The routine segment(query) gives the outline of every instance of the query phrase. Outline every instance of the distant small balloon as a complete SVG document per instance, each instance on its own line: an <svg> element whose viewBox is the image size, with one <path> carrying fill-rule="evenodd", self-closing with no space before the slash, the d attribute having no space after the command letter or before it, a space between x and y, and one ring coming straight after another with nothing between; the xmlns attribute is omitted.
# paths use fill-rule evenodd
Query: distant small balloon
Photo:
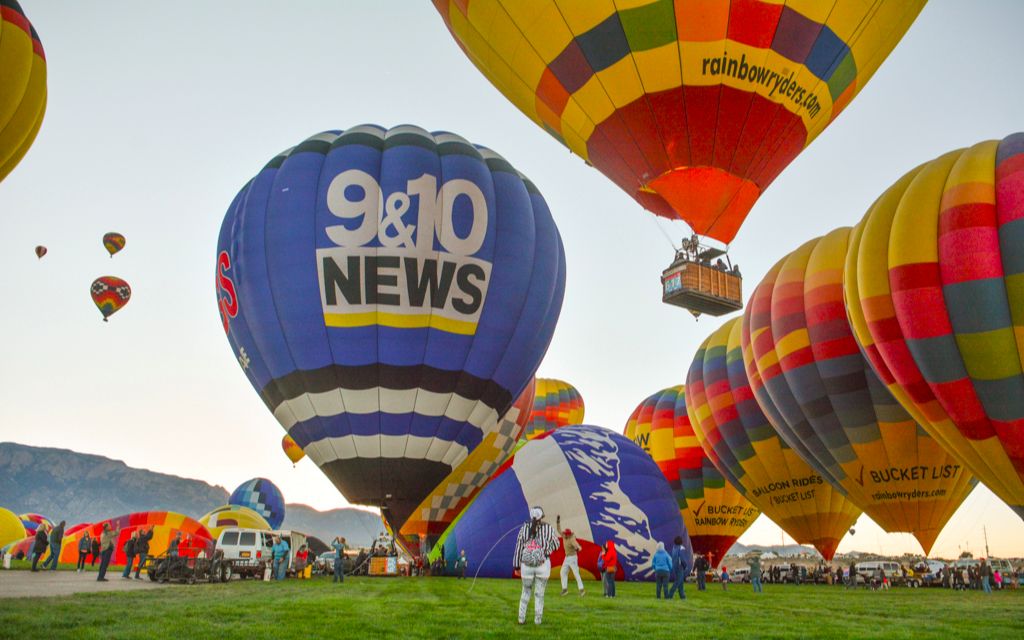
<svg viewBox="0 0 1024 640"><path fill-rule="evenodd" d="M114 232L109 232L103 236L103 244L111 257L123 249L126 244L126 239L122 234Z"/></svg>
<svg viewBox="0 0 1024 640"><path fill-rule="evenodd" d="M103 321L107 322L109 316L123 308L129 301L131 297L131 289L128 283L122 279L112 276L102 276L93 281L90 290L94 303L103 315Z"/></svg>
<svg viewBox="0 0 1024 640"><path fill-rule="evenodd" d="M41 245L35 246L35 253L40 260L48 251L46 247Z"/></svg>
<svg viewBox="0 0 1024 640"><path fill-rule="evenodd" d="M289 460L293 462L293 466L306 455L302 448L287 434L283 437L281 445L284 452L289 459Z"/></svg>

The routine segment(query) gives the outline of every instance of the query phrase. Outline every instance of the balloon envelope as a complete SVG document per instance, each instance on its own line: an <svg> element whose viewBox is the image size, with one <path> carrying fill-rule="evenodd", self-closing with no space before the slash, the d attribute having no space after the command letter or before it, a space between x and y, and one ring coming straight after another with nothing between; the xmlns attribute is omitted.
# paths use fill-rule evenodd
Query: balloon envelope
<svg viewBox="0 0 1024 640"><path fill-rule="evenodd" d="M285 434L282 439L281 446L286 456L295 464L303 458L305 457L305 453L302 449L289 435Z"/></svg>
<svg viewBox="0 0 1024 640"><path fill-rule="evenodd" d="M219 539L220 533L226 528L235 527L242 528L268 530L272 528L263 516L248 507L232 504L227 504L213 510L199 518L198 522L206 528L214 540Z"/></svg>
<svg viewBox="0 0 1024 640"><path fill-rule="evenodd" d="M693 430L687 410L683 384L664 389L650 396L637 407L627 421L624 434L652 457L671 487L690 536L694 554L710 557L711 566L717 566L738 538L754 521L760 513L715 467L702 448Z"/></svg>
<svg viewBox="0 0 1024 640"><path fill-rule="evenodd" d="M10 173L22 158L32 144L39 130L44 116L47 98L47 68L45 54L38 35L17 0L4 0L0 9L0 67L3 71L3 80L0 84L0 182Z"/></svg>
<svg viewBox="0 0 1024 640"><path fill-rule="evenodd" d="M246 507L265 519L272 529L279 529L285 517L286 509L283 496L278 487L267 478L253 478L239 485L231 494L228 501L229 505L234 505Z"/></svg>
<svg viewBox="0 0 1024 640"><path fill-rule="evenodd" d="M26 536L31 536L35 534L40 525L45 524L48 530L52 530L55 524L48 518L36 513L25 513L18 516L21 520L24 530Z"/></svg>
<svg viewBox="0 0 1024 640"><path fill-rule="evenodd" d="M945 154L907 173L877 199L853 233L846 263L846 303L857 338L878 375L911 416L1024 519L1024 285L1024 134L1017 132L1001 140L992 140Z"/></svg>
<svg viewBox="0 0 1024 640"><path fill-rule="evenodd" d="M122 234L114 232L108 232L103 237L103 245L110 255L111 257L123 249L126 244L126 238Z"/></svg>
<svg viewBox="0 0 1024 640"><path fill-rule="evenodd" d="M463 52L502 93L538 125L592 165L643 206L661 216L684 219L698 233L729 243L761 192L856 97L923 8L924 0L826 0L794 4L762 1L709 2L705 0L644 1L623 3L496 0L433 0Z"/></svg>
<svg viewBox="0 0 1024 640"><path fill-rule="evenodd" d="M1 547L25 537L26 533L25 527L20 517L7 509L0 508L0 547Z"/></svg>
<svg viewBox="0 0 1024 640"><path fill-rule="evenodd" d="M553 429L575 424L581 424L584 419L585 407L582 397L576 388L563 380L539 378L533 405L523 436L527 439L533 439Z"/></svg>
<svg viewBox="0 0 1024 640"><path fill-rule="evenodd" d="M131 298L131 289L128 283L122 279L112 276L101 276L92 283L90 290L93 301L103 316L104 321L125 306Z"/></svg>
<svg viewBox="0 0 1024 640"><path fill-rule="evenodd" d="M489 577L511 577L518 527L529 520L529 508L540 505L552 527L560 514L562 528L571 528L583 548L579 555L579 569L597 578L597 554L606 540L615 540L620 564L618 579L653 580L651 561L658 542L664 542L669 550L676 535L685 540L688 565L692 567L692 551L682 518L668 484L650 457L625 437L598 426L578 425L559 429L526 443L470 505L441 541L447 559L456 558L461 550L466 550L468 574ZM560 566L565 556L561 548L551 556L552 567Z"/></svg>
<svg viewBox="0 0 1024 640"><path fill-rule="evenodd" d="M778 433L754 397L763 387L756 367L745 367L741 342L741 318L734 318L715 331L700 347L689 370L686 389L687 407L695 433L710 459L741 493L799 543L814 545L826 560L831 560L840 541L860 514L860 510L808 464Z"/></svg>
<svg viewBox="0 0 1024 640"><path fill-rule="evenodd" d="M208 530L195 520L182 514L168 511L151 511L126 514L98 522L64 537L59 558L60 563L76 563L78 558L78 542L87 531L91 538L98 538L102 533L104 524L109 524L112 529L120 529L111 560L112 565L124 565L127 561L123 547L134 531L153 529L153 536L149 544L149 556L157 556L166 552L176 534L180 532L182 536L179 546L179 554L184 557L194 557L204 551L208 557L212 557L215 542Z"/></svg>
<svg viewBox="0 0 1024 640"><path fill-rule="evenodd" d="M218 244L217 287L222 319L233 353L259 395L285 429L350 502L380 507L397 532L423 501L499 427L500 419L531 379L550 341L561 307L565 271L561 240L544 200L535 187L500 156L450 133L428 131L408 125L389 129L368 125L316 135L271 160L240 192L226 214Z"/></svg>
<svg viewBox="0 0 1024 640"><path fill-rule="evenodd" d="M35 247L35 253L37 258L41 259L48 251L45 246L40 245Z"/></svg>

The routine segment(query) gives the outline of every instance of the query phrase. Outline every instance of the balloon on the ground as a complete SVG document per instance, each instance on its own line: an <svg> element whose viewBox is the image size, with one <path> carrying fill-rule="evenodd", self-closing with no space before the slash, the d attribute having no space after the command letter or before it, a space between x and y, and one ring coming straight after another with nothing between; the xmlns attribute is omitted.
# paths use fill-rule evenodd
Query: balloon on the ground
<svg viewBox="0 0 1024 640"><path fill-rule="evenodd" d="M685 220L697 233L730 243L757 198L790 162L851 102L894 48L924 5L924 0L824 0L797 4L762 1L729 2L641 0L627 3L496 0L435 0L435 5L455 39L474 65L517 107L552 136L597 169L649 211L668 218Z"/></svg>
<svg viewBox="0 0 1024 640"><path fill-rule="evenodd" d="M213 539L217 540L224 529L232 527L252 529L269 530L273 528L264 517L249 507L233 504L227 504L210 511L199 518L198 522L208 530Z"/></svg>
<svg viewBox="0 0 1024 640"><path fill-rule="evenodd" d="M0 85L0 182L4 179L20 161L34 141L42 123L47 101L47 67L44 50L34 27L29 21L17 0L4 0L0 5L0 70L4 71Z"/></svg>
<svg viewBox="0 0 1024 640"><path fill-rule="evenodd" d="M442 539L446 559L452 559L465 549L467 560L467 574L488 577L511 577L517 528L529 519L529 508L540 505L552 527L560 514L562 529L571 528L583 548L578 557L581 572L598 578L597 556L605 540L614 540L620 563L618 580L651 580L654 576L650 563L658 542L664 542L669 550L675 537L680 535L686 543L688 564L692 567L692 553L687 532L671 489L649 455L626 438L600 426L578 425L555 430L526 443L488 484ZM561 547L551 557L554 576L565 557Z"/></svg>
<svg viewBox="0 0 1024 640"><path fill-rule="evenodd" d="M523 436L527 439L532 439L554 429L583 422L585 410L583 399L578 390L572 385L562 380L543 378L538 378L533 406Z"/></svg>
<svg viewBox="0 0 1024 640"><path fill-rule="evenodd" d="M149 556L157 556L166 552L176 534L180 532L179 555L193 558L202 552L211 557L214 550L215 541L208 530L194 519L179 513L164 511L151 511L126 514L98 522L64 537L59 558L60 563L75 563L78 558L78 543L82 535L87 531L92 538L98 538L102 533L104 524L110 524L112 529L120 529L110 564L123 566L126 562L124 545L134 531L153 528L153 537L149 544Z"/></svg>
<svg viewBox="0 0 1024 640"><path fill-rule="evenodd" d="M217 256L218 305L232 351L248 379L287 432L351 503L378 506L397 531L432 492L481 445L529 382L548 347L560 310L566 276L562 244L546 203L535 187L499 155L448 132L431 132L409 125L389 129L367 125L318 134L272 159L237 195L222 224Z"/></svg>
<svg viewBox="0 0 1024 640"><path fill-rule="evenodd" d="M16 559L26 559L30 558L35 544L35 538L33 534L32 536L23 537L8 543L0 549L4 556L9 556ZM49 556L49 546L48 544L39 558L39 562L43 562L47 560Z"/></svg>
<svg viewBox="0 0 1024 640"><path fill-rule="evenodd" d="M19 516L4 508L0 508L0 547L16 541L26 536L26 530L24 524Z"/></svg>
<svg viewBox="0 0 1024 640"><path fill-rule="evenodd" d="M39 526L45 524L47 529L50 530L54 527L54 523L48 518L36 513L25 513L19 515L26 536L31 536L35 534Z"/></svg>
<svg viewBox="0 0 1024 640"><path fill-rule="evenodd" d="M64 535L66 536L77 532L83 529L90 527L94 523L79 523L66 528Z"/></svg>
<svg viewBox="0 0 1024 640"><path fill-rule="evenodd" d="M1001 140L991 140L945 154L910 171L879 197L853 232L846 264L846 305L859 342L880 378L911 416L1024 519L1024 244L1024 133L1015 133Z"/></svg>
<svg viewBox="0 0 1024 640"><path fill-rule="evenodd" d="M433 536L441 534L447 527L477 495L479 491L515 450L523 433L533 404L537 379L531 378L530 382L502 418L497 428L485 437L479 446L440 483L421 503L412 513L401 529L401 538L407 540L412 536L426 535ZM413 546L410 541L405 546Z"/></svg>
<svg viewBox="0 0 1024 640"><path fill-rule="evenodd" d="M103 237L102 241L105 248L107 250L111 257L122 250L126 244L126 238L122 234L114 232L108 232Z"/></svg>
<svg viewBox="0 0 1024 640"><path fill-rule="evenodd" d="M236 505L249 508L265 519L272 529L278 529L284 521L286 510L284 498L278 487L267 478L252 478L238 486L231 494L228 501L229 505Z"/></svg>
<svg viewBox="0 0 1024 640"><path fill-rule="evenodd" d="M652 457L671 487L690 536L694 554L711 557L711 566L717 566L734 543L761 513L715 467L702 448L690 423L683 384L664 389L648 397L634 411L627 421L624 434Z"/></svg>
<svg viewBox="0 0 1024 640"><path fill-rule="evenodd" d="M93 301L103 316L103 321L107 322L109 317L127 305L131 297L131 288L127 282L120 278L113 276L101 276L91 284L90 293Z"/></svg>
<svg viewBox="0 0 1024 640"><path fill-rule="evenodd" d="M800 544L813 544L826 560L831 560L839 543L861 512L781 438L755 398L763 386L756 367L745 367L741 342L741 318L737 317L722 325L699 348L688 372L686 390L687 408L695 434L711 461L742 494Z"/></svg>
<svg viewBox="0 0 1024 640"><path fill-rule="evenodd" d="M289 435L285 434L282 439L281 446L285 454L293 464L293 465L305 457L305 453L302 449Z"/></svg>
<svg viewBox="0 0 1024 640"><path fill-rule="evenodd" d="M41 245L35 247L35 254L39 260L40 259L47 254L48 251L46 247Z"/></svg>

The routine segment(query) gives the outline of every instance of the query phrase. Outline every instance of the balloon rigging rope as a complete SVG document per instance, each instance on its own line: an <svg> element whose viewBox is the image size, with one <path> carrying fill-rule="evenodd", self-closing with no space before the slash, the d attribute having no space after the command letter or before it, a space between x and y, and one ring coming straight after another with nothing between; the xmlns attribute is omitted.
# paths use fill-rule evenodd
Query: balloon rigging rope
<svg viewBox="0 0 1024 640"><path fill-rule="evenodd" d="M467 593L472 593L475 583L480 571L483 567L486 560L492 552L504 538L514 531L517 531L522 525L517 524L503 534L488 551L480 562L477 570L473 578L470 588Z"/></svg>

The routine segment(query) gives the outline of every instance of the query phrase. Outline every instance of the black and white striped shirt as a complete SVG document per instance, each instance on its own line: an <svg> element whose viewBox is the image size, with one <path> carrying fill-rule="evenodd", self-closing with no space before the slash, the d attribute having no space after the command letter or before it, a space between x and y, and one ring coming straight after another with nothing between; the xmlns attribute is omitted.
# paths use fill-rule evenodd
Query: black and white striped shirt
<svg viewBox="0 0 1024 640"><path fill-rule="evenodd" d="M541 522L537 527L536 539L540 544L544 551L546 557L555 551L559 546L558 539L552 526L547 523ZM527 522L520 528L517 539L514 555L513 565L515 569L519 569L521 566L523 550L530 539L531 522Z"/></svg>

